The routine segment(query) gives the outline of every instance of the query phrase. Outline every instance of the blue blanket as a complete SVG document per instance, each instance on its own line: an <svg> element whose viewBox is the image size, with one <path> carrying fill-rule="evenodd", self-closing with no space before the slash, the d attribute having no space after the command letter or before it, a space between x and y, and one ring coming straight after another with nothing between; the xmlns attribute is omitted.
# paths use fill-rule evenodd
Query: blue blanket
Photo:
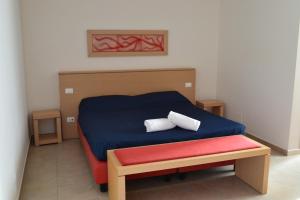
<svg viewBox="0 0 300 200"><path fill-rule="evenodd" d="M104 96L87 98L82 100L79 107L79 124L94 154L98 160L107 160L106 151L112 149L147 145L183 141L205 138L241 134L245 132L245 126L241 124L212 114L196 107L183 96L177 92L158 92L156 93L149 93L144 95L132 96L115 95L111 96ZM158 118L166 118L170 110L183 114L201 121L201 126L197 132L182 129L177 127L171 130L149 133L146 132L144 125L144 120Z"/></svg>

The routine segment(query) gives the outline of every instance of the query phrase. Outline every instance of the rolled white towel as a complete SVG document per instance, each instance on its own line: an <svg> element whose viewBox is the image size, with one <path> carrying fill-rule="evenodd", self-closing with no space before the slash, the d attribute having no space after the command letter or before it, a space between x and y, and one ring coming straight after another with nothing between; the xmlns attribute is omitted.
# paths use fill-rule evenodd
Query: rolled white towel
<svg viewBox="0 0 300 200"><path fill-rule="evenodd" d="M156 119L149 119L144 121L144 125L146 126L146 131L149 132L153 132L166 130L174 128L176 125L171 122L171 121L166 118L160 118Z"/></svg>
<svg viewBox="0 0 300 200"><path fill-rule="evenodd" d="M169 116L168 114L168 119L174 124L181 128L190 130L197 131L199 128L201 123L200 121L189 117L176 112L170 111Z"/></svg>

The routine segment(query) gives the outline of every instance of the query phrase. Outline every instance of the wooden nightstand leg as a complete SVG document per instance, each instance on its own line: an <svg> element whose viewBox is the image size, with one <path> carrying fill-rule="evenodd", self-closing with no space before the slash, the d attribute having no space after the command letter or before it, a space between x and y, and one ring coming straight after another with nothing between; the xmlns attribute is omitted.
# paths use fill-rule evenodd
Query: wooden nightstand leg
<svg viewBox="0 0 300 200"><path fill-rule="evenodd" d="M224 115L224 107L222 106L215 106L217 107L212 107L212 113L214 113L216 115L223 117Z"/></svg>
<svg viewBox="0 0 300 200"><path fill-rule="evenodd" d="M56 126L57 132L56 130L57 136L57 142L60 143L62 142L62 138L61 127L61 118L56 118Z"/></svg>
<svg viewBox="0 0 300 200"><path fill-rule="evenodd" d="M36 146L39 146L39 131L38 120L33 120L33 124L34 134L34 141Z"/></svg>
<svg viewBox="0 0 300 200"><path fill-rule="evenodd" d="M220 106L219 109L219 114L222 118L224 115L224 106Z"/></svg>

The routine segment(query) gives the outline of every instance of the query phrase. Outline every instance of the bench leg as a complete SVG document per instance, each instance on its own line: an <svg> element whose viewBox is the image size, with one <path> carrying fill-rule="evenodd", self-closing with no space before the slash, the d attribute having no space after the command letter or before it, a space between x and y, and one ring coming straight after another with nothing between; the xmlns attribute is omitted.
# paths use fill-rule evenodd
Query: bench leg
<svg viewBox="0 0 300 200"><path fill-rule="evenodd" d="M108 167L108 188L109 200L126 200L125 181L125 176L118 176L114 167L109 164Z"/></svg>
<svg viewBox="0 0 300 200"><path fill-rule="evenodd" d="M103 192L103 193L108 192L108 184L100 184L99 187L100 191Z"/></svg>
<svg viewBox="0 0 300 200"><path fill-rule="evenodd" d="M270 155L262 155L264 156L260 156L242 159L236 160L235 165L235 172L236 176L259 192L263 194L267 194L268 184L269 164L269 159Z"/></svg>

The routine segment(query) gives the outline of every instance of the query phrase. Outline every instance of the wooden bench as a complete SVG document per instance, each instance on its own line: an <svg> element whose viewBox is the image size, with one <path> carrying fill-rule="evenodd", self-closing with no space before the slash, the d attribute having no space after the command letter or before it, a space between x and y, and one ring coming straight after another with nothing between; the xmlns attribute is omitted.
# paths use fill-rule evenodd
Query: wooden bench
<svg viewBox="0 0 300 200"><path fill-rule="evenodd" d="M239 134L234 136L230 136L197 140L182 142L162 144L113 150L108 150L108 174L109 196L110 200L126 200L125 176L134 174L157 171L161 170L178 168L218 162L224 161L235 160L235 175L261 193L263 194L267 193L269 164L270 148Z"/></svg>

